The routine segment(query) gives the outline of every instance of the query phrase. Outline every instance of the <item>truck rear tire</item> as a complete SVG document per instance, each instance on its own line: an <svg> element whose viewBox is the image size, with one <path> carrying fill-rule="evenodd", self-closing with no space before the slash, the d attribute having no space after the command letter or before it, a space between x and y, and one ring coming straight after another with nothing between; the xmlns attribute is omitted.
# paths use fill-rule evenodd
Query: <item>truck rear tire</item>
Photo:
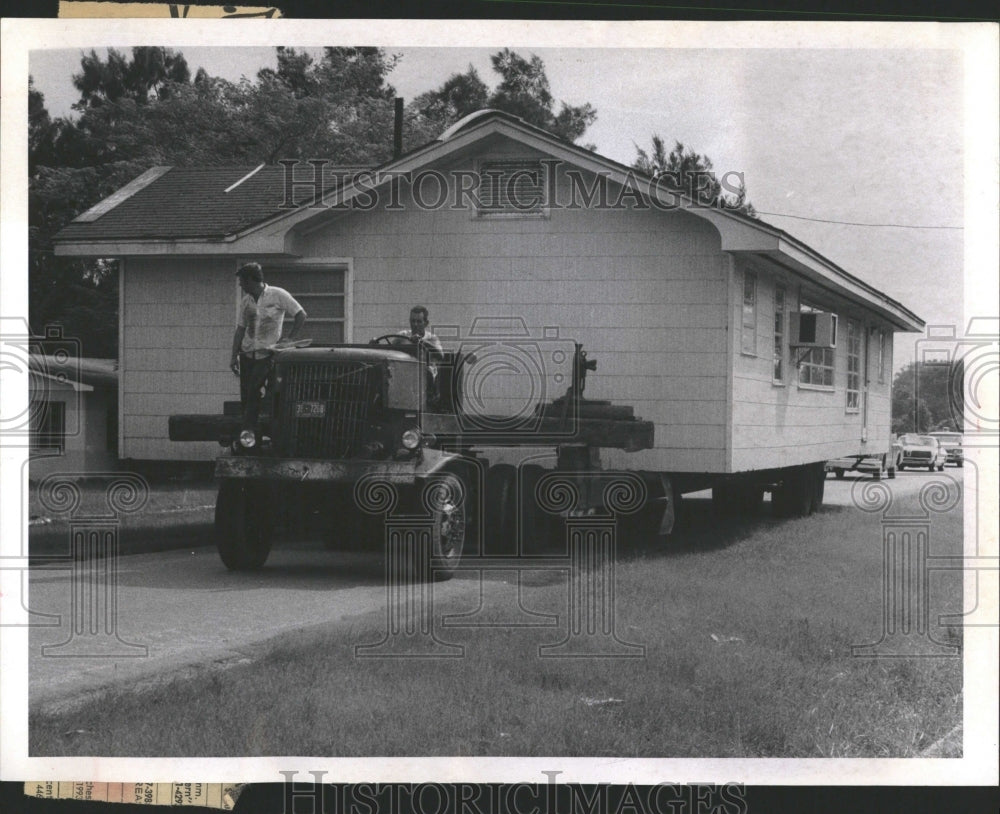
<svg viewBox="0 0 1000 814"><path fill-rule="evenodd" d="M781 517L805 517L812 513L817 503L818 481L815 468L807 465L785 468L781 483L772 493L772 502L775 515Z"/></svg>
<svg viewBox="0 0 1000 814"><path fill-rule="evenodd" d="M221 560L228 569L237 571L258 569L264 565L271 549L274 526L274 518L271 501L267 499L267 491L258 484L246 483L235 480L223 480L220 486L215 509L215 541Z"/></svg>
<svg viewBox="0 0 1000 814"><path fill-rule="evenodd" d="M814 487L812 512L818 511L823 504L825 492L826 473L824 464L817 464L814 476Z"/></svg>
<svg viewBox="0 0 1000 814"><path fill-rule="evenodd" d="M763 486L753 482L731 481L718 484L712 488L712 496L713 508L722 514L729 515L753 515L758 513L763 501Z"/></svg>

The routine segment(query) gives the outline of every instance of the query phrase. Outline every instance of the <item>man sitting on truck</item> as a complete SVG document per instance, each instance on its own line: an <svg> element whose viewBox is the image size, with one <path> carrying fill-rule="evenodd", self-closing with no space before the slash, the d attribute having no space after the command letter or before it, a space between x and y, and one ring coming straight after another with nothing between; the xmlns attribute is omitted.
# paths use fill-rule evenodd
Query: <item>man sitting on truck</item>
<svg viewBox="0 0 1000 814"><path fill-rule="evenodd" d="M409 316L410 329L400 331L400 336L404 337L409 341L418 345L426 355L427 362L426 367L429 374L429 399L433 404L437 398L437 389L436 384L438 373L438 367L436 362L440 360L443 347L439 337L428 330L429 322L429 312L427 308L421 305L415 305L411 310Z"/></svg>
<svg viewBox="0 0 1000 814"><path fill-rule="evenodd" d="M238 322L233 339L230 369L240 377L241 402L244 428L252 428L257 422L261 393L269 371L275 347L281 339L285 315L295 318L286 340L293 342L301 331L307 316L301 305L285 289L265 284L261 266L254 261L241 266L236 273L244 296L240 305Z"/></svg>

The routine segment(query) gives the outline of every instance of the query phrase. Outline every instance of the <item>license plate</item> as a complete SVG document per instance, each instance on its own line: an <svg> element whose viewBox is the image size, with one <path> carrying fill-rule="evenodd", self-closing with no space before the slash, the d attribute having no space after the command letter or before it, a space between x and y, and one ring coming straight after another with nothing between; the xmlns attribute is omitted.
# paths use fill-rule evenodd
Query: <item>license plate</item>
<svg viewBox="0 0 1000 814"><path fill-rule="evenodd" d="M295 418L325 417L326 413L326 403L319 401L301 401L295 403Z"/></svg>

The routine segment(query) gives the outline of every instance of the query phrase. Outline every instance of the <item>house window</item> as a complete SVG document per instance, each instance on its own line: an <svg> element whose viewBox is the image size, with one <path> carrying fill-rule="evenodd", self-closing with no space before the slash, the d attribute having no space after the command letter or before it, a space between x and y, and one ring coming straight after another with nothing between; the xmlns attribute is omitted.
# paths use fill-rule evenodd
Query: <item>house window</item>
<svg viewBox="0 0 1000 814"><path fill-rule="evenodd" d="M785 289L779 286L775 288L774 303L774 330L773 353L773 372L772 377L774 382L779 383L784 382L784 350L786 317L785 310Z"/></svg>
<svg viewBox="0 0 1000 814"><path fill-rule="evenodd" d="M848 319L847 324L847 382L846 409L853 412L859 410L861 390L861 353L862 347L861 326L854 320Z"/></svg>
<svg viewBox="0 0 1000 814"><path fill-rule="evenodd" d="M886 363L887 361L886 334L884 330L879 330L878 339L878 381L883 384L886 380Z"/></svg>
<svg viewBox="0 0 1000 814"><path fill-rule="evenodd" d="M544 213L546 201L545 188L545 174L540 160L515 159L482 161L479 168L480 182L478 197L478 216L483 217L502 215L540 215Z"/></svg>
<svg viewBox="0 0 1000 814"><path fill-rule="evenodd" d="M65 415L65 403L61 401L46 401L34 403L30 421L30 441L31 451L61 454L65 453L65 438L66 434Z"/></svg>
<svg viewBox="0 0 1000 814"><path fill-rule="evenodd" d="M318 345L345 343L346 332L347 269L343 268L297 267L265 267L265 278L267 282L284 288L300 303L307 313L307 319L302 338L311 338ZM285 319L285 335L291 326L291 320Z"/></svg>
<svg viewBox="0 0 1000 814"><path fill-rule="evenodd" d="M805 385L828 388L834 388L834 375L835 353L833 348L812 348L801 355L798 364L798 380L800 385ZM802 301L799 309L801 313L819 313L823 310Z"/></svg>
<svg viewBox="0 0 1000 814"><path fill-rule="evenodd" d="M745 354L756 355L757 293L757 278L755 273L748 270L744 272L742 312L741 351Z"/></svg>

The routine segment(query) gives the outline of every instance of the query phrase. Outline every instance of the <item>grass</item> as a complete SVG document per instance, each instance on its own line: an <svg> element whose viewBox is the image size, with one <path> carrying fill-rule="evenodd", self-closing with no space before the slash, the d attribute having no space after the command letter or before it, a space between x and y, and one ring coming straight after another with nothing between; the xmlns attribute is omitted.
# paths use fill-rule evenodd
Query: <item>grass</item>
<svg viewBox="0 0 1000 814"><path fill-rule="evenodd" d="M833 506L808 519L725 521L713 516L709 504L693 500L686 529L666 546L646 542L622 544L617 565L616 630L620 638L645 647L645 659L539 659L538 646L560 640L558 629L438 629L441 640L466 645L463 659L355 659L352 646L381 639L383 616L362 619L352 628L316 629L274 644L255 663L184 679L141 693L116 691L71 713L31 715L30 752L35 755L231 756L236 755L528 755L654 757L915 757L961 722L962 666L960 658L854 658L850 646L877 641L882 627L882 530L879 516ZM961 574L943 572L931 582L933 636L961 646L961 629L937 627L937 615L961 610ZM527 578L523 606L537 612L566 613L565 582ZM931 519L931 554L954 554L961 548L961 507Z"/></svg>

